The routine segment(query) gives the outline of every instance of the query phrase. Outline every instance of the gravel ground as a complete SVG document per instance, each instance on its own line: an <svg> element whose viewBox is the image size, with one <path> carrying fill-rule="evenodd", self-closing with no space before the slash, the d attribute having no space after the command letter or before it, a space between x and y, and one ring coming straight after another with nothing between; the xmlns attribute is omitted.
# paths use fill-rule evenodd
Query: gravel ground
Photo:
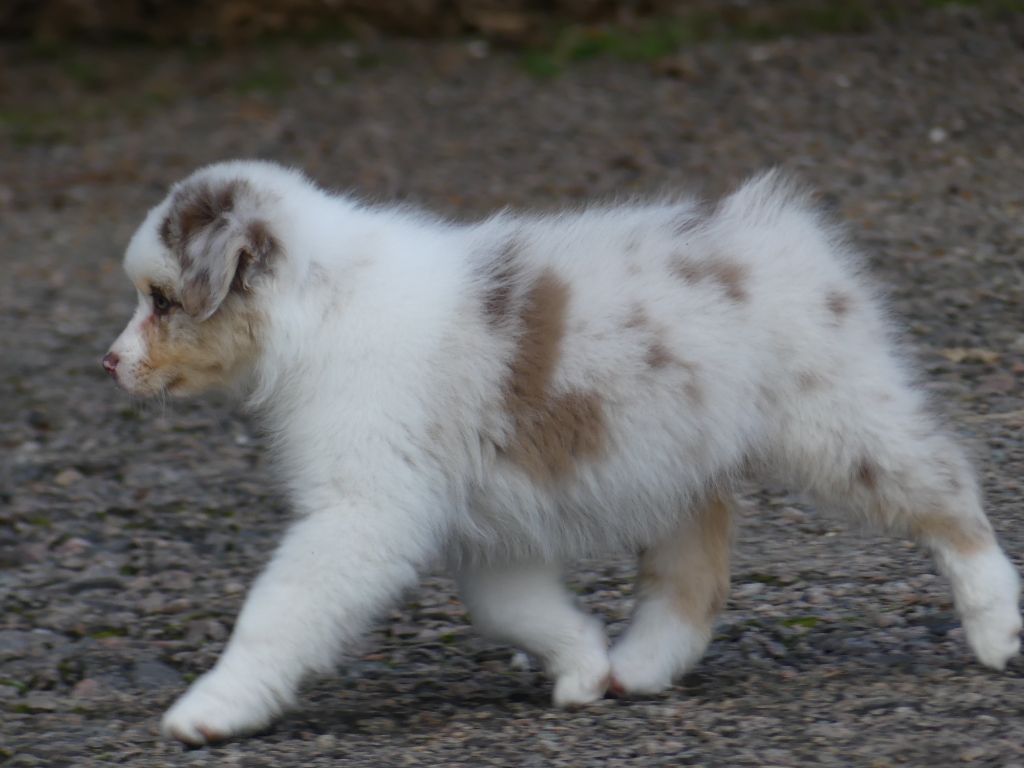
<svg viewBox="0 0 1024 768"><path fill-rule="evenodd" d="M263 736L191 752L157 736L157 716L220 652L250 581L288 520L252 425L225 401L132 404L104 377L97 360L131 313L133 297L118 262L129 234L169 183L199 164L230 156L262 156L304 166L320 181L383 199L405 199L465 217L505 204L543 208L684 186L716 195L760 167L782 163L818 186L824 203L850 221L905 326L929 387L976 454L994 524L1019 566L1024 547L1021 499L1024 411L1024 152L1024 21L988 22L971 15L934 12L893 31L848 38L813 37L751 44L711 42L656 61L589 60L544 81L527 75L518 56L463 42L283 45L216 55L169 51L64 52L45 60L18 48L1 49L0 198L4 277L0 282L0 760L9 765L555 765L864 766L1024 765L1024 661L997 675L971 661L946 588L925 557L907 545L855 533L774 488L749 494L736 547L734 589L706 659L670 693L645 701L609 701L573 714L549 709L550 686L536 671L510 669L507 651L474 635L446 577L432 577L385 617L355 658L305 688L301 708ZM582 599L620 632L630 607L630 562L581 563L575 581Z"/></svg>

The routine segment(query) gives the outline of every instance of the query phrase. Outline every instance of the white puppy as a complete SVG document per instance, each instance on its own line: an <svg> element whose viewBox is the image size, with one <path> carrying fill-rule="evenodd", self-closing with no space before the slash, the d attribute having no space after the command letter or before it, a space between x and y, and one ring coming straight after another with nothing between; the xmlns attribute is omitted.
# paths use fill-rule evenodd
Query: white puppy
<svg viewBox="0 0 1024 768"><path fill-rule="evenodd" d="M263 418L298 518L249 596L224 655L164 716L163 731L193 745L261 729L289 705L306 674L327 671L384 607L417 581L417 572L441 555L452 565L473 620L483 631L537 655L553 679L556 705L584 705L612 690L627 694L660 691L700 660L728 591L731 493L744 479L769 477L808 493L815 502L926 545L950 580L968 641L981 663L1001 669L1019 648L1018 579L982 511L978 483L960 448L937 427L893 342L878 300L840 234L822 221L803 196L774 174L761 175L708 211L685 199L594 209L555 216L498 215L481 223L460 226L403 209L370 207L322 191L298 172L259 162L232 162L206 167L179 184L146 218L129 245L124 265L139 294L136 313L103 362L131 394L191 394L215 386L236 388ZM601 623L581 612L560 581L562 561L615 549L640 553L638 600L631 627L609 652Z"/></svg>

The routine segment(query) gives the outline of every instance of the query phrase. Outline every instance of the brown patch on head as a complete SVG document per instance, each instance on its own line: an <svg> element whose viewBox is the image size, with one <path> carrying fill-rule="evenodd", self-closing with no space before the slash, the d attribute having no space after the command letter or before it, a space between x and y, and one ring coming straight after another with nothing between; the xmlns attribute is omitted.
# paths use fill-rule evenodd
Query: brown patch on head
<svg viewBox="0 0 1024 768"><path fill-rule="evenodd" d="M677 535L660 542L642 554L639 566L637 588L641 598L656 595L670 598L672 607L682 618L703 629L710 629L715 618L725 605L728 595L730 579L731 519L732 511L730 501L716 494L692 513L692 519L680 527Z"/></svg>
<svg viewBox="0 0 1024 768"><path fill-rule="evenodd" d="M191 268L194 255L189 251L188 244L199 232L207 227L224 224L224 215L234 210L237 196L248 189L248 183L236 179L213 182L205 180L187 182L173 192L169 211L159 228L159 235L162 242L177 258L183 272Z"/></svg>
<svg viewBox="0 0 1024 768"><path fill-rule="evenodd" d="M201 320L213 313L229 292L248 292L255 276L269 273L273 268L274 256L282 250L280 244L259 212L262 199L245 179L198 179L185 182L172 193L167 216L159 227L159 237L178 262L181 275L179 298L186 311Z"/></svg>
<svg viewBox="0 0 1024 768"><path fill-rule="evenodd" d="M568 286L549 270L536 279L528 294L520 316L521 326L516 354L511 366L505 406L513 427L510 439L501 449L507 458L520 466L537 480L552 480L572 470L578 460L597 456L604 446L605 430L601 397L594 393L584 391L552 392L552 381L559 359L569 295Z"/></svg>
<svg viewBox="0 0 1024 768"><path fill-rule="evenodd" d="M136 385L132 388L140 394L156 394L162 391L174 394L192 394L215 387L231 385L243 367L251 365L258 353L263 317L239 300L227 301L222 310L204 322L197 322L179 310L162 317L151 316L141 328L146 351L131 374Z"/></svg>
<svg viewBox="0 0 1024 768"><path fill-rule="evenodd" d="M839 291L829 291L826 297L826 305L828 310L833 316L837 322L841 321L850 311L852 307L852 299L849 295Z"/></svg>
<svg viewBox="0 0 1024 768"><path fill-rule="evenodd" d="M176 215L179 234L182 240L186 242L202 229L220 223L223 219L224 214L231 212L235 206L236 198L241 188L249 186L240 180L229 180L217 183L201 182L186 185L175 198L172 215Z"/></svg>
<svg viewBox="0 0 1024 768"><path fill-rule="evenodd" d="M674 275L689 284L696 285L706 281L714 282L730 300L739 303L747 300L746 282L748 271L747 267L733 260L721 257L710 259L695 260L682 256L676 256L671 265L671 270Z"/></svg>
<svg viewBox="0 0 1024 768"><path fill-rule="evenodd" d="M910 522L910 536L928 546L948 548L961 555L975 554L994 545L994 537L990 527L984 519L969 520L942 514L931 514L914 518Z"/></svg>
<svg viewBox="0 0 1024 768"><path fill-rule="evenodd" d="M855 472L855 478L857 482L869 489L873 490L877 487L879 478L879 469L877 465L869 459L863 458L857 465Z"/></svg>

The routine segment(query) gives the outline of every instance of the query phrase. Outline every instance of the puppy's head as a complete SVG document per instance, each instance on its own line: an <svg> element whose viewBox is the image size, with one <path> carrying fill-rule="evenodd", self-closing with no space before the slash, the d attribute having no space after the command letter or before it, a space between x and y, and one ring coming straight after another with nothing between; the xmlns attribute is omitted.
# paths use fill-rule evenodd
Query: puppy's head
<svg viewBox="0 0 1024 768"><path fill-rule="evenodd" d="M229 387L244 377L259 354L261 325L260 290L272 273L281 248L266 215L272 202L268 194L230 166L214 166L197 173L175 186L166 199L151 211L130 242L123 265L138 293L138 308L103 360L104 367L129 393L145 397L158 394L187 395L218 386Z"/></svg>

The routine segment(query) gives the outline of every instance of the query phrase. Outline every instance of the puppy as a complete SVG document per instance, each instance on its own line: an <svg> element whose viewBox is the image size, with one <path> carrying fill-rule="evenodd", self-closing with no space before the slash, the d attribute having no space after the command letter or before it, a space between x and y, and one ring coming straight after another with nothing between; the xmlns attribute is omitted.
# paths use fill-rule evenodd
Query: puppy
<svg viewBox="0 0 1024 768"><path fill-rule="evenodd" d="M995 541L970 463L929 414L855 254L792 185L771 172L750 181L709 211L682 199L542 216L503 214L462 226L404 209L371 207L321 190L298 172L262 162L230 162L203 168L176 186L148 215L130 242L124 266L139 295L135 314L102 362L108 372L132 395L191 395L217 386L235 390L266 424L297 520L251 591L222 658L164 715L163 732L193 745L263 729L291 703L304 676L327 671L376 616L440 556L451 565L473 620L482 631L536 655L553 679L556 706L587 704L611 690L629 695L660 692L700 660L728 591L731 505L734 490L749 478L786 483L818 504L926 546L950 582L970 646L981 663L1000 670L1019 649L1018 575ZM601 623L581 612L560 579L562 562L608 550L639 552L637 606L630 627L609 652Z"/></svg>

